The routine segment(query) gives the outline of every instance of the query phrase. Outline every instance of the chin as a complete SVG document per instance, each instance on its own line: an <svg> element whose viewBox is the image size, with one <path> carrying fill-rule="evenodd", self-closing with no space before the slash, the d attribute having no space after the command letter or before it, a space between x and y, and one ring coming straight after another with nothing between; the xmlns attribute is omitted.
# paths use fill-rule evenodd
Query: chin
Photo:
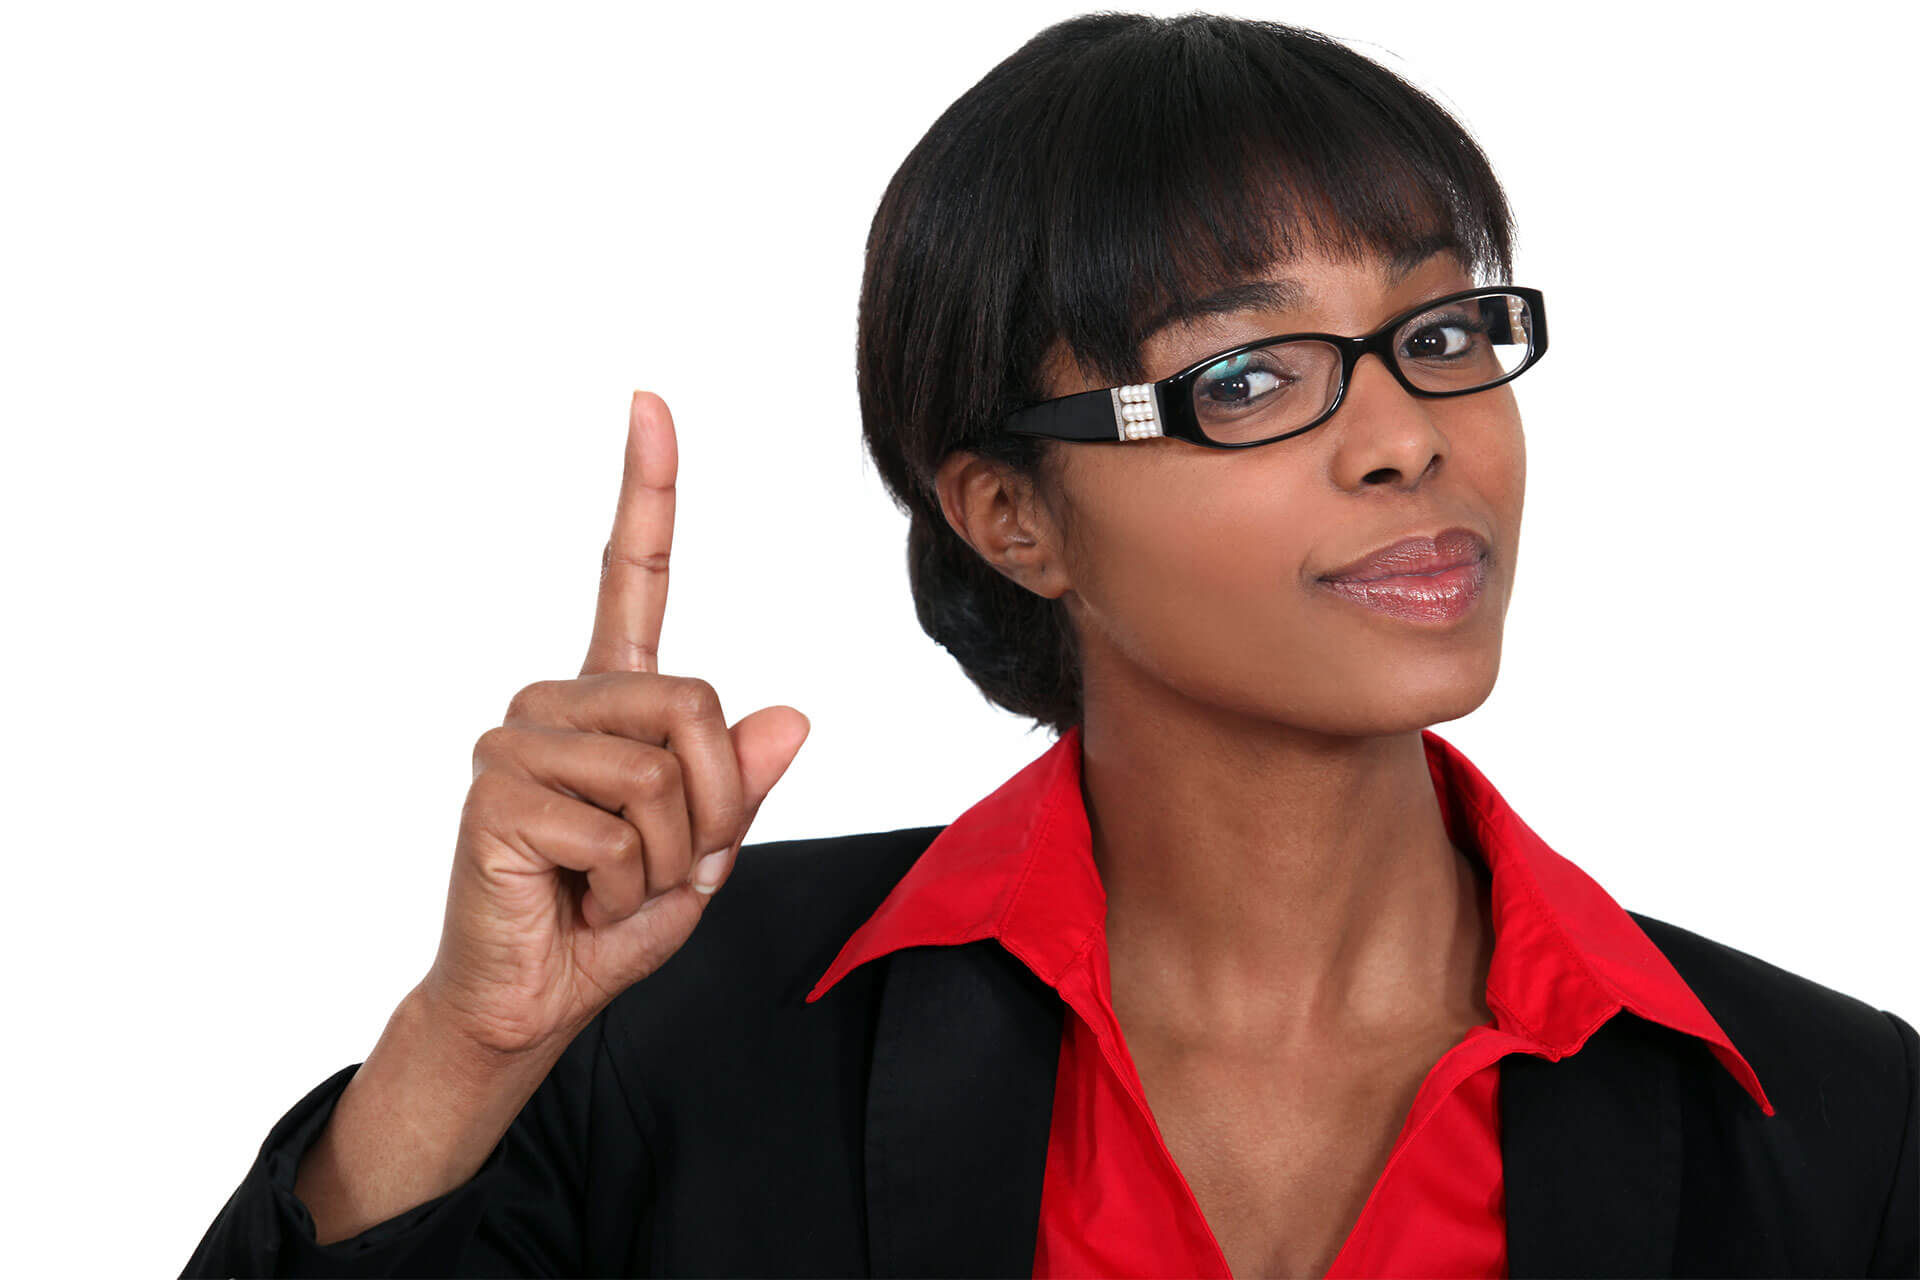
<svg viewBox="0 0 1920 1280"><path fill-rule="evenodd" d="M1491 694L1498 671L1498 650L1492 654L1428 666L1398 666L1390 676L1348 669L1336 677L1330 675L1308 705L1276 717L1316 731L1338 736L1371 737L1408 733L1464 717L1482 705Z"/></svg>
<svg viewBox="0 0 1920 1280"><path fill-rule="evenodd" d="M1263 690L1188 689L1189 696L1251 721L1270 723L1329 737L1346 738L1380 737L1409 733L1466 716L1485 702L1494 684L1497 665L1430 673L1431 679L1415 679L1403 669L1395 680L1353 669L1329 672L1306 688L1269 686Z"/></svg>

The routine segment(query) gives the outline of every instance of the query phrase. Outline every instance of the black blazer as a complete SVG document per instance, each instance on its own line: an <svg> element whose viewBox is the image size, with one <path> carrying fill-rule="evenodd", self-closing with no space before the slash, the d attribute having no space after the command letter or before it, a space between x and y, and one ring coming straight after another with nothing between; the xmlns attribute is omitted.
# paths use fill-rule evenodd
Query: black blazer
<svg viewBox="0 0 1920 1280"><path fill-rule="evenodd" d="M319 1084L272 1127L253 1166L206 1233L183 1275L1031 1275L1065 1003L995 941L906 949L856 969L813 1005L804 998L841 949L942 827L749 845L687 944L654 974L621 995L576 1038L473 1180L348 1240L316 1248L310 1215L292 1194L293 1173L358 1063ZM1567 1059L1510 1054L1497 1064L1512 1276L1919 1276L1920 1039L1903 1019L1679 927L1634 915L1756 1070L1777 1114L1767 1117L1698 1040L1620 1011Z"/></svg>

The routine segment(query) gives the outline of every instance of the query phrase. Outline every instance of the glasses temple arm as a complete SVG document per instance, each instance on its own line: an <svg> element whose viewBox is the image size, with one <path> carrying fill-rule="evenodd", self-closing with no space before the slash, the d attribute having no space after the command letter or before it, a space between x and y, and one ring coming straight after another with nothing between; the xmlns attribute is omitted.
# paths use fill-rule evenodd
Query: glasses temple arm
<svg viewBox="0 0 1920 1280"><path fill-rule="evenodd" d="M1005 426L1008 432L1072 440L1116 440L1121 438L1115 417L1111 389L1103 389L1074 394L1028 406L1008 415Z"/></svg>

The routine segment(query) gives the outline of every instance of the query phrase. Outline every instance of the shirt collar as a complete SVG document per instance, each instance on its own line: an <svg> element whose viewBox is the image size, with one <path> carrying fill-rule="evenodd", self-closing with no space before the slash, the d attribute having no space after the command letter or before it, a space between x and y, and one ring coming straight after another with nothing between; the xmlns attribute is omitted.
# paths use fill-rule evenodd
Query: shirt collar
<svg viewBox="0 0 1920 1280"><path fill-rule="evenodd" d="M1454 746L1428 729L1421 736L1447 831L1456 846L1482 859L1490 871L1495 940L1485 996L1499 1028L1534 1042L1555 1059L1574 1051L1620 1008L1702 1040L1766 1114L1774 1114L1754 1071L1657 946L1598 883L1549 846L1514 812L1480 771ZM942 830L867 921L851 935L806 999L815 1001L857 965L908 946L955 945L992 936L1054 988L1104 925L1106 896L1094 861L1081 786L1081 728L1073 725L1055 744Z"/></svg>

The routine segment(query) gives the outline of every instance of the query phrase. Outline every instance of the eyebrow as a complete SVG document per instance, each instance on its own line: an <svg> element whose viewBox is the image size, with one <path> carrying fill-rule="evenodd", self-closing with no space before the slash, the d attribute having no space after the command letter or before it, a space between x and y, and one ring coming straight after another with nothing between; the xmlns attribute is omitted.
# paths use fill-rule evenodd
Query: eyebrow
<svg viewBox="0 0 1920 1280"><path fill-rule="evenodd" d="M1209 316L1226 315L1252 310L1286 311L1298 308L1305 299L1306 289L1300 281L1285 277L1273 280L1256 280L1239 282L1192 300L1177 302L1158 313L1142 330L1147 334L1153 334L1170 325ZM1458 240L1451 233L1439 232L1420 238L1391 255L1387 261L1389 285L1397 285L1417 268L1438 253L1459 248Z"/></svg>

